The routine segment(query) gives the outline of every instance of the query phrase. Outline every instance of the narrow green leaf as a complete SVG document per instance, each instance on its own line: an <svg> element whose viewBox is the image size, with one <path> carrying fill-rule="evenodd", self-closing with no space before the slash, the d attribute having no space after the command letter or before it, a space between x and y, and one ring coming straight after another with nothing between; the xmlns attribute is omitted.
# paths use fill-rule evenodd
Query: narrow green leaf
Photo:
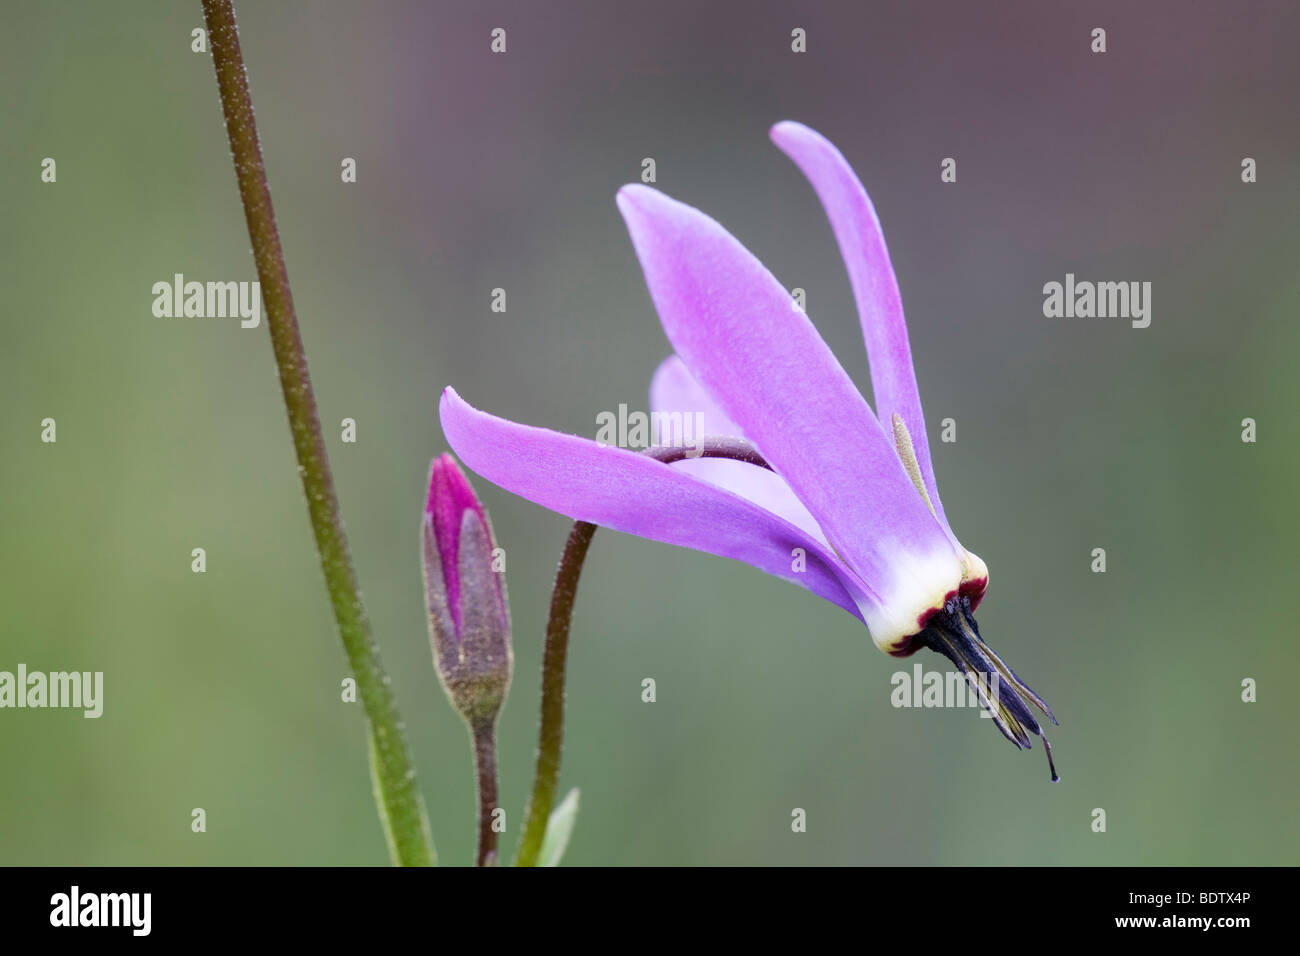
<svg viewBox="0 0 1300 956"><path fill-rule="evenodd" d="M573 788L549 816L539 856L541 866L553 867L558 865L566 849L579 809L579 788Z"/></svg>

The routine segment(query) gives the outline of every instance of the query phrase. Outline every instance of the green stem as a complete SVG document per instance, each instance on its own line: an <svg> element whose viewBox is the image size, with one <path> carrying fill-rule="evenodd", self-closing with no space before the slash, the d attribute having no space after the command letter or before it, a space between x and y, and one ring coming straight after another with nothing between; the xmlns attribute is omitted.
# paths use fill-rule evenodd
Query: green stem
<svg viewBox="0 0 1300 956"><path fill-rule="evenodd" d="M435 855L428 823L390 685L370 629L352 563L331 474L294 307L262 157L233 8L230 0L202 0L224 117L261 288L269 330L314 535L334 613L368 723L377 802L394 862L401 865L433 865Z"/></svg>
<svg viewBox="0 0 1300 956"><path fill-rule="evenodd" d="M567 540L556 577L547 625L542 672L541 713L534 782L514 865L529 867L536 866L555 799L563 742L564 701L568 643L573 608L583 564L598 525L576 520ZM752 446L740 439L708 438L699 443L697 451L683 446L649 448L644 454L666 464L693 457L724 458L741 461L771 470L770 466Z"/></svg>

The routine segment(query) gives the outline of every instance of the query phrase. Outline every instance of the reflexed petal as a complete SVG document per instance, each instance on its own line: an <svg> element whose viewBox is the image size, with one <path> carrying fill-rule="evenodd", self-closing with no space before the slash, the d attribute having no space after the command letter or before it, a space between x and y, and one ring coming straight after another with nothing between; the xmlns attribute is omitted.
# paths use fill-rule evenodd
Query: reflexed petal
<svg viewBox="0 0 1300 956"><path fill-rule="evenodd" d="M876 413L881 423L889 423L895 413L901 416L911 436L924 483L943 528L951 534L937 490L899 289L882 231L871 200L855 173L835 146L814 130L796 122L782 122L771 128L771 139L796 163L810 181L826 211L848 271L867 347Z"/></svg>
<svg viewBox="0 0 1300 956"><path fill-rule="evenodd" d="M672 355L663 361L656 370L652 378L650 390L651 410L690 413L699 412L703 417L704 435L712 435L745 437L738 426L725 414L694 377L678 356Z"/></svg>
<svg viewBox="0 0 1300 956"><path fill-rule="evenodd" d="M786 482L772 471L739 461L713 458L694 458L674 463L672 467L732 492L791 522L824 545L830 547L820 527ZM665 360L657 369L652 380L650 398L652 412L702 415L703 435L727 435L744 437L741 431L718 407L678 357L674 355Z"/></svg>
<svg viewBox="0 0 1300 956"><path fill-rule="evenodd" d="M790 295L757 259L713 219L646 186L623 186L617 196L666 334L686 366L796 493L841 557L855 570L886 614L874 624L867 613L874 640L883 647L918 629L916 619L957 589L963 573L952 543L911 483L890 438L804 313L792 307Z"/></svg>
<svg viewBox="0 0 1300 956"><path fill-rule="evenodd" d="M444 391L439 408L446 438L466 467L505 489L566 516L627 533L738 560L799 585L862 619L860 586L830 551L789 522L745 500L641 454L575 436L507 421L476 410L449 388ZM793 570L795 548L804 549L806 570Z"/></svg>

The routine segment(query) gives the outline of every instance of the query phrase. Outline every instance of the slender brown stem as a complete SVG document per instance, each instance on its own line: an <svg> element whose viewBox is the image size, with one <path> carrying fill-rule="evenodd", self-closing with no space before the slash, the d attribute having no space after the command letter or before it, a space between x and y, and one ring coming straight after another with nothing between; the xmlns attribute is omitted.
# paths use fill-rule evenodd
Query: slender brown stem
<svg viewBox="0 0 1300 956"><path fill-rule="evenodd" d="M542 670L542 692L538 747L533 789L515 862L516 866L534 866L539 854L555 796L563 741L564 700L568 642L572 611L583 564L597 525L577 520L573 526L563 552L553 591L547 627Z"/></svg>
<svg viewBox="0 0 1300 956"><path fill-rule="evenodd" d="M533 788L515 861L515 866L536 866L556 792L563 742L564 702L568 643L573 609L582 568L597 525L576 520L567 540L555 581L547 625L542 672L541 717ZM752 446L740 439L726 438L706 438L695 447L669 446L648 448L644 454L666 464L697 457L733 459L771 470L770 466Z"/></svg>
<svg viewBox="0 0 1300 956"><path fill-rule="evenodd" d="M377 798L394 862L405 865L432 865L435 860L433 844L400 719L362 601L338 505L294 307L260 146L234 12L230 0L202 0L224 117L261 288L269 330L314 535L338 627L368 721Z"/></svg>
<svg viewBox="0 0 1300 956"><path fill-rule="evenodd" d="M493 826L495 814L499 808L498 779L496 752L496 722L494 718L476 725L471 731L476 768L479 810L479 826L476 865L481 866L496 865L498 851L498 834Z"/></svg>

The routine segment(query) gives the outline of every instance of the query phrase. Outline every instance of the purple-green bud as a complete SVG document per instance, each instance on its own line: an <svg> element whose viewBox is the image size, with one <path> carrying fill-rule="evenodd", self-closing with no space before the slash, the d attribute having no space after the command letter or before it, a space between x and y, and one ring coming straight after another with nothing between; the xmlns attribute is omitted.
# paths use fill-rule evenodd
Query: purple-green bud
<svg viewBox="0 0 1300 956"><path fill-rule="evenodd" d="M495 721L507 694L512 670L509 612L505 586L503 554L496 547L488 515L453 458L446 453L432 462L423 525L423 570L431 640L436 670L453 704L473 728Z"/></svg>

